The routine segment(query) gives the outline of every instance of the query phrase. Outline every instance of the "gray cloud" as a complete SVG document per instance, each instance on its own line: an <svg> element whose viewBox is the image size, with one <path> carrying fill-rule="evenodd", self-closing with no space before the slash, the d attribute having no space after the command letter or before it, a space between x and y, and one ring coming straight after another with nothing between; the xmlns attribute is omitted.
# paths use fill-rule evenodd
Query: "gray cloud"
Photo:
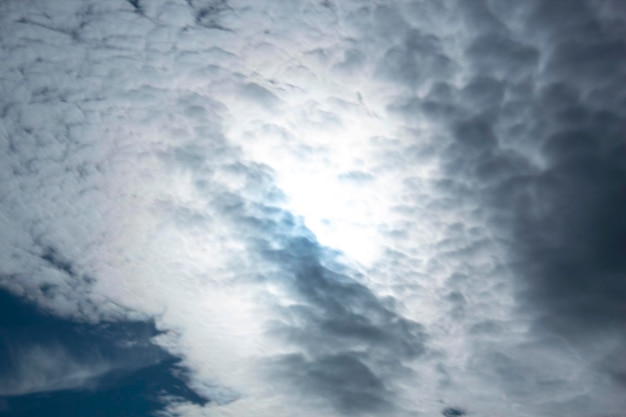
<svg viewBox="0 0 626 417"><path fill-rule="evenodd" d="M347 412L370 413L375 410L382 412L394 408L387 382L398 372L408 371L402 363L424 355L426 335L422 326L400 316L384 304L366 287L344 273L334 271L323 265L324 258L329 256L316 242L300 237L291 237L285 242L281 242L281 250L265 250L263 254L289 272L287 285L297 296L298 303L281 309L281 316L284 321L272 325L272 332L278 334L289 344L294 344L304 349L304 355L290 356L279 360L282 366L286 366L291 380L296 381L304 375L304 385L328 398L338 408Z"/></svg>
<svg viewBox="0 0 626 417"><path fill-rule="evenodd" d="M520 293L518 301L520 309L534 311L538 331L564 336L584 351L598 338L623 339L624 272L623 253L625 230L621 214L626 202L623 191L625 175L623 135L624 117L623 106L615 105L625 74L621 50L623 42L606 29L607 22L597 16L593 3L579 2L575 8L570 2L538 2L526 12L531 18L523 24L531 40L539 32L539 42L536 47L518 47L514 41L495 36L476 37L467 50L475 73L503 77L507 83L505 97L516 96L515 81L523 68L535 68L535 76L527 88L536 91L515 107L515 114L506 108L515 102L514 98L502 100L502 83L496 96L490 85L484 83L479 90L482 97L470 93L476 84L472 80L463 90L461 100L472 104L479 115L456 123L448 171L454 176L469 178L483 205L481 209L490 220L492 229L511 240L510 257ZM510 383L516 379L508 374L518 366L511 362L501 366L507 373L504 380ZM512 118L529 125L523 128L509 123ZM614 363L610 375L622 372L619 364ZM522 141L515 142L520 128L526 133ZM590 408L592 400L587 398L578 403ZM606 355L615 347L610 343L602 349ZM601 91L605 95L601 101L597 98ZM543 64L538 68L539 56ZM590 357L600 354L596 350Z"/></svg>
<svg viewBox="0 0 626 417"><path fill-rule="evenodd" d="M407 32L401 44L388 49L380 64L379 70L380 76L407 87L416 88L426 82L430 83L437 80L450 78L454 72L454 62L441 51L438 38L432 34L425 34L416 29Z"/></svg>
<svg viewBox="0 0 626 417"><path fill-rule="evenodd" d="M239 166L241 174L248 178L247 186L251 190L264 190L270 195L260 198L262 205L235 195L219 197L220 207L242 233L248 235L249 252L256 253L260 260L276 265L276 272L258 275L257 279L264 283L274 284L287 291L290 301L286 305L280 297L270 301L277 310L278 318L267 323L266 330L272 337L282 340L287 349L295 349L297 353L270 356L263 365L270 379L279 376L297 396L313 403L321 402L323 407L331 406L342 413L368 415L373 412L386 413L397 411L392 387L398 380L414 373L408 365L427 353L427 334L423 326L416 322L403 317L393 308L393 299L383 300L360 281L356 272L342 264L338 252L320 245L313 234L305 228L301 219L275 206L265 204L277 199L272 194L281 195L274 187L271 177L262 171L264 167L249 165Z"/></svg>
<svg viewBox="0 0 626 417"><path fill-rule="evenodd" d="M494 200L509 202L517 253L525 261L519 276L531 285L533 297L548 309L550 316L557 322L577 322L590 330L617 324L622 316L615 308L623 303L620 274L624 266L620 260L624 231L619 213L625 202L621 191L624 186L623 143L619 126L625 122L622 108L611 106L613 94L608 94L605 104L584 97L593 97L593 90L619 85L625 74L621 56L617 51L623 43L601 29L604 22L594 17L594 6L583 2L576 8L565 2L540 2L533 12L530 29L547 33L555 42L540 78L549 80L546 86L540 88L531 108L536 118L530 124L540 129L532 144L545 157L541 169L513 174L514 179L503 184ZM573 41L563 32L577 28L576 32L585 41ZM464 142L473 137L470 131L458 131L455 136ZM584 58L593 43L595 56ZM500 144L505 147L507 138L501 135ZM515 172L509 167L505 173ZM499 122L492 119L491 126ZM482 132L482 138L490 136Z"/></svg>

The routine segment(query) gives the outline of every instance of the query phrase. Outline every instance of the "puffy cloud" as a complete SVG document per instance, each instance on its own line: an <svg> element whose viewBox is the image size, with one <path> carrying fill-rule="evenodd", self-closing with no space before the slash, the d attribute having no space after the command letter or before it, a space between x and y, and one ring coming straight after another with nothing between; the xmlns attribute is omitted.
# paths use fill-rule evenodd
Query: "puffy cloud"
<svg viewBox="0 0 626 417"><path fill-rule="evenodd" d="M523 416L596 415L623 410L624 272L624 109L623 6L618 2L533 0L529 2L395 1L380 5L347 0L275 2L170 0L96 2L35 0L0 4L2 63L1 136L1 286L60 316L89 323L152 318L163 332L153 341L184 360L190 389L212 400L206 405L174 399L164 410L174 415L363 415L470 414ZM51 342L39 349L22 347L15 362L36 364L20 374L20 392L33 391L30 374L67 374L69 368L84 371L85 378L64 387L83 385L102 371Z"/></svg>

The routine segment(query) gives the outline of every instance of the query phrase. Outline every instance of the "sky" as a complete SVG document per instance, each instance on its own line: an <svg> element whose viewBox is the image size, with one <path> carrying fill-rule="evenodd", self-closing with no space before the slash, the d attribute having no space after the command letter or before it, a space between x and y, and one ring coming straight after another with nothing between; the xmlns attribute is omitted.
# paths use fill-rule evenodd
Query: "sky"
<svg viewBox="0 0 626 417"><path fill-rule="evenodd" d="M605 0L1 0L0 11L0 416L249 417L620 417L626 415L626 29L626 1Z"/></svg>

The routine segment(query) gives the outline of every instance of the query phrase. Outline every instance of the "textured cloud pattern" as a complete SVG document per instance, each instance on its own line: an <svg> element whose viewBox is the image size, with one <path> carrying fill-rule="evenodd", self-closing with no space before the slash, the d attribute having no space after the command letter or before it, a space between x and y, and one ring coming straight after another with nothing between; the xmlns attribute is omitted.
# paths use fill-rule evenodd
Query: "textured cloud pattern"
<svg viewBox="0 0 626 417"><path fill-rule="evenodd" d="M4 0L0 8L0 287L55 317L98 328L102 323L133 322L142 344L89 362L59 341L12 340L14 363L0 374L1 398L85 387L112 369L131 371L180 357L176 371L195 394L161 394L162 416L427 416L598 417L621 414L626 406L626 118L626 8L619 0L531 0L522 2L487 0L400 0L388 1L112 0ZM145 363L131 359L150 351ZM11 406L0 398L0 412Z"/></svg>

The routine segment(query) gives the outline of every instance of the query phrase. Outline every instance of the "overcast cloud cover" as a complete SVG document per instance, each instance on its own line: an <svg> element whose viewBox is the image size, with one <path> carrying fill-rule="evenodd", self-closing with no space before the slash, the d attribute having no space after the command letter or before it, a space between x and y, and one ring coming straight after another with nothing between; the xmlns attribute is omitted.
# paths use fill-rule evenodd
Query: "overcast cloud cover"
<svg viewBox="0 0 626 417"><path fill-rule="evenodd" d="M383 416L603 417L624 415L626 404L626 28L626 3L619 0L287 0L3 0L0 4L0 313L0 415L304 417Z"/></svg>

